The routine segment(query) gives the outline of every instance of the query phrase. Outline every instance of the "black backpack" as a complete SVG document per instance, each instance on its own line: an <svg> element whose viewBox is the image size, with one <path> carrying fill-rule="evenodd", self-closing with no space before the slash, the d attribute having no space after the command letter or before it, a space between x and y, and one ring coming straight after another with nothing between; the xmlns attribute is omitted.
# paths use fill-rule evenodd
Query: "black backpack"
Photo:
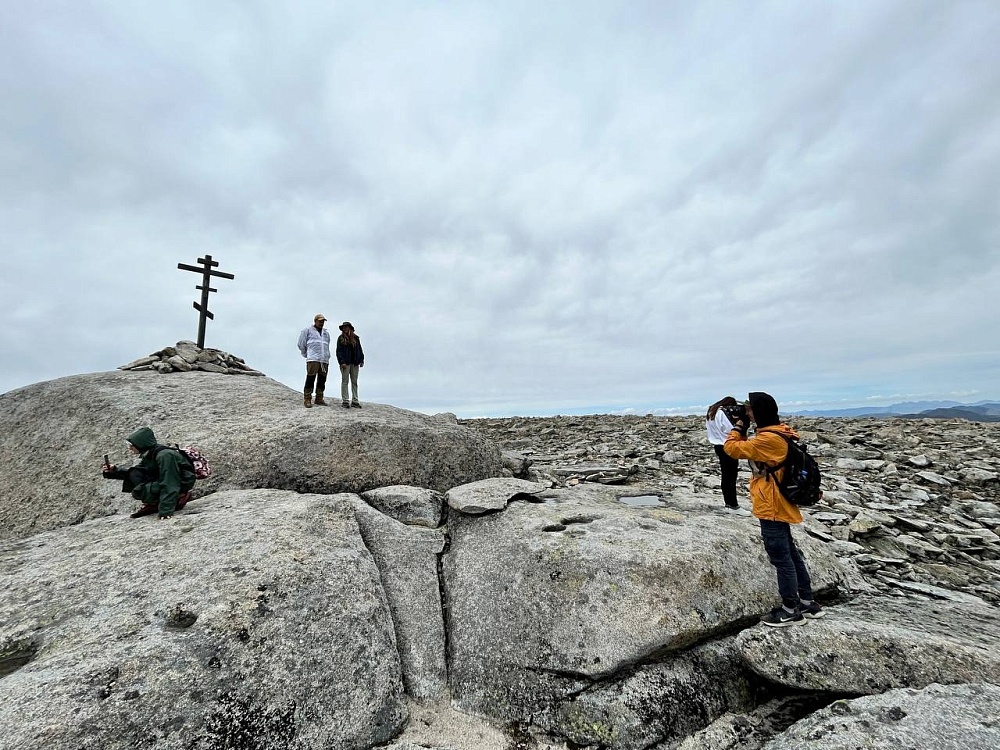
<svg viewBox="0 0 1000 750"><path fill-rule="evenodd" d="M774 467L767 467L764 472L772 478L779 468L784 468L783 478L779 481L775 480L779 490L785 499L798 506L813 506L823 497L820 488L821 474L817 462L808 452L806 446L796 439L783 435L779 435L786 441L788 448L786 457L782 463Z"/></svg>

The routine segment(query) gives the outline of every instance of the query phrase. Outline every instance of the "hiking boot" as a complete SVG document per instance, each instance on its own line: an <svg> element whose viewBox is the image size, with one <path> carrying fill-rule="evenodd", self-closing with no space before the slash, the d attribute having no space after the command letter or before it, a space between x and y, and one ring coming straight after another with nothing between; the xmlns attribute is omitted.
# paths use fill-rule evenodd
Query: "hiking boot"
<svg viewBox="0 0 1000 750"><path fill-rule="evenodd" d="M314 403L318 406L326 406L329 404L324 399L324 394L321 392L317 392Z"/></svg>
<svg viewBox="0 0 1000 750"><path fill-rule="evenodd" d="M158 509L157 505L144 504L136 511L130 514L130 518L138 518L156 513Z"/></svg>
<svg viewBox="0 0 1000 750"><path fill-rule="evenodd" d="M312 394L304 394L304 404L305 408L310 408L313 406L312 401Z"/></svg>
<svg viewBox="0 0 1000 750"><path fill-rule="evenodd" d="M760 622L765 625L772 627L788 627L794 625L800 625L805 623L805 619L797 607L794 612L790 612L780 605L766 615L762 616Z"/></svg>
<svg viewBox="0 0 1000 750"><path fill-rule="evenodd" d="M350 403L346 401L343 401L342 403L342 407L345 408L350 408Z"/></svg>
<svg viewBox="0 0 1000 750"><path fill-rule="evenodd" d="M350 405L351 407L356 408L362 408L361 404L358 402L352 402Z"/></svg>
<svg viewBox="0 0 1000 750"><path fill-rule="evenodd" d="M825 612L819 604L819 603L814 600L808 604L800 603L799 610L804 617L808 619L818 619L825 616Z"/></svg>

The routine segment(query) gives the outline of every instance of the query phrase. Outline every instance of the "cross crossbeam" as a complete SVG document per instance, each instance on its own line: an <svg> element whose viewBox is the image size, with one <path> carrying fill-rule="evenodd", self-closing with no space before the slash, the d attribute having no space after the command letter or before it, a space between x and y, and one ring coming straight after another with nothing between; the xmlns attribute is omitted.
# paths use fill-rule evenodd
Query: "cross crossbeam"
<svg viewBox="0 0 1000 750"><path fill-rule="evenodd" d="M210 254L196 260L202 267L178 263L178 269L199 273L203 276L202 285L196 285L196 289L202 290L201 302L194 302L193 307L200 312L197 344L198 348L204 348L206 324L207 319L214 319L214 315L208 308L208 294L218 290L210 286L212 276L228 279L234 279L236 275L219 271L213 269L219 265L218 261L213 260Z"/></svg>

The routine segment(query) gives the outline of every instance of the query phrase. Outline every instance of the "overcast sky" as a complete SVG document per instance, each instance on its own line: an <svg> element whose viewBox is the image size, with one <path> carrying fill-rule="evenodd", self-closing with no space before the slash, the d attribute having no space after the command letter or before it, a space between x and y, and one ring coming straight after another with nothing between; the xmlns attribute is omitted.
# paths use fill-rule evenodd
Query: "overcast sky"
<svg viewBox="0 0 1000 750"><path fill-rule="evenodd" d="M1000 400L1000 2L751 2L585 1L423 2L129 2L0 0L0 245L3 257L0 392L65 375L105 371L197 334L197 275L176 269L209 253L237 278L215 282L207 340L300 392L305 368L294 342L316 313L354 323L366 350L361 400L466 416L701 409L723 395L766 389L788 408L840 407L915 399Z"/></svg>

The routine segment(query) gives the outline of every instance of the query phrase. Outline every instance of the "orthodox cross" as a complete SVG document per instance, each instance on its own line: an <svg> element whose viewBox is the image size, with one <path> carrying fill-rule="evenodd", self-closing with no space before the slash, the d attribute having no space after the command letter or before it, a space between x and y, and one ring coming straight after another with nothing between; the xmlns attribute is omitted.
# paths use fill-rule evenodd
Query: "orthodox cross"
<svg viewBox="0 0 1000 750"><path fill-rule="evenodd" d="M205 339L206 319L214 319L214 314L208 310L208 296L210 292L217 292L217 290L210 287L211 276L215 276L228 279L235 279L234 274L226 273L212 269L220 263L213 260L211 254L197 260L204 267L200 267L179 263L177 268L203 274L202 285L196 285L196 289L202 290L201 303L194 302L193 307L200 313L197 343L198 348L204 348Z"/></svg>

